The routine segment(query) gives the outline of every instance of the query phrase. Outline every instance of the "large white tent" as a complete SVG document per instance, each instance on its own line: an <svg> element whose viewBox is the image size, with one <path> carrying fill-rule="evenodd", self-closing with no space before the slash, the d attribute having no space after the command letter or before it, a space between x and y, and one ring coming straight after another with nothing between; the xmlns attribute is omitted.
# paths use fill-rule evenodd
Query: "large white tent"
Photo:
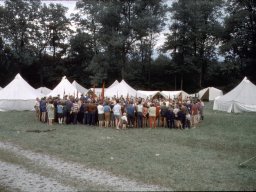
<svg viewBox="0 0 256 192"><path fill-rule="evenodd" d="M216 97L221 96L223 95L223 91L219 89L212 87L208 87L206 88L205 88L199 91L198 93L199 99L211 101L213 101Z"/></svg>
<svg viewBox="0 0 256 192"><path fill-rule="evenodd" d="M169 99L167 98L174 99L178 98L181 93L182 99L188 99L186 98L190 97L190 95L184 91L180 90L181 91L161 91L160 93L164 98Z"/></svg>
<svg viewBox="0 0 256 192"><path fill-rule="evenodd" d="M52 90L46 87L40 87L36 89L38 92L46 96L48 94L52 91Z"/></svg>
<svg viewBox="0 0 256 192"><path fill-rule="evenodd" d="M38 96L40 98L44 96L31 86L22 78L20 74L17 74L13 80L4 88L0 91L0 111L7 111L14 110L19 111L30 110L34 110L35 101Z"/></svg>
<svg viewBox="0 0 256 192"><path fill-rule="evenodd" d="M137 97L140 97L145 99L150 98L152 98L159 93L161 92L159 91L151 91L137 90Z"/></svg>
<svg viewBox="0 0 256 192"><path fill-rule="evenodd" d="M50 97L49 96L55 97L59 95L61 99L64 95L73 96L77 97L76 96L80 97L81 93L70 83L66 77L67 76L63 76L62 79L58 85L46 96Z"/></svg>
<svg viewBox="0 0 256 192"><path fill-rule="evenodd" d="M132 97L136 97L137 93L138 92L134 89L123 80L120 83L114 86L109 88L106 90L104 95L107 97L112 97L117 96L115 97L120 97L122 96L126 98L127 96Z"/></svg>
<svg viewBox="0 0 256 192"><path fill-rule="evenodd" d="M213 109L216 110L228 112L233 112L237 113L245 111L246 112L256 112L256 86L252 83L245 77L236 87L226 94L222 96L218 97L214 100L214 104Z"/></svg>
<svg viewBox="0 0 256 192"><path fill-rule="evenodd" d="M114 86L119 84L118 80L115 80L108 88L114 87Z"/></svg>
<svg viewBox="0 0 256 192"><path fill-rule="evenodd" d="M80 93L85 94L88 92L88 89L85 88L74 80L72 83L72 84Z"/></svg>

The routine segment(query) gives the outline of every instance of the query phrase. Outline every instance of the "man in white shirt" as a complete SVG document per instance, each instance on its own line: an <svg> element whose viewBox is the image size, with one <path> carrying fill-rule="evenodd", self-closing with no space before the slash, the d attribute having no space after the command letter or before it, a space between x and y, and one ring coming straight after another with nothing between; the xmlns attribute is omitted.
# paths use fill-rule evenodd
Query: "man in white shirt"
<svg viewBox="0 0 256 192"><path fill-rule="evenodd" d="M99 127L103 127L104 117L104 108L101 102L100 102L98 106L97 107L98 115Z"/></svg>
<svg viewBox="0 0 256 192"><path fill-rule="evenodd" d="M121 105L119 103L119 99L116 99L116 103L113 108L113 113L115 118L116 128L117 129L119 129L121 116L122 112L121 111Z"/></svg>

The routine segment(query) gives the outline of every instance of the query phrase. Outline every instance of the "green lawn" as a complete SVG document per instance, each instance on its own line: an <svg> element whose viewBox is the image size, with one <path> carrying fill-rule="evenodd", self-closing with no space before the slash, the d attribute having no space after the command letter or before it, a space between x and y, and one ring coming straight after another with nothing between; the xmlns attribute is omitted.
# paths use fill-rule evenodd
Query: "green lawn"
<svg viewBox="0 0 256 192"><path fill-rule="evenodd" d="M88 166L110 171L115 174L124 176L151 184L156 184L169 187L175 190L256 190L256 159L249 162L243 167L238 167L240 163L256 155L256 113L230 114L212 110L212 103L207 103L205 111L205 120L201 123L199 128L184 131L176 130L170 130L166 128L150 129L136 129L122 130L118 131L110 128L89 127L81 125L76 126L72 125L55 125L50 128L56 128L56 131L38 133L26 132L26 130L36 129L40 130L49 129L50 127L37 121L32 112L0 112L0 140L12 142L32 150L52 154L64 159L70 160L84 164Z"/></svg>

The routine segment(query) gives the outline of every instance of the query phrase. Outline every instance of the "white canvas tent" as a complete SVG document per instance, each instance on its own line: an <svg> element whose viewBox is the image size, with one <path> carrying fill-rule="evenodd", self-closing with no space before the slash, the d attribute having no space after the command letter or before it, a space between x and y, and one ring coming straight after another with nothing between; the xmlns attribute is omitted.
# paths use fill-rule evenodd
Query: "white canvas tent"
<svg viewBox="0 0 256 192"><path fill-rule="evenodd" d="M90 88L88 92L90 91L91 93L94 92L97 97L100 97L102 93L102 88ZM106 89L107 88L103 89L106 90Z"/></svg>
<svg viewBox="0 0 256 192"><path fill-rule="evenodd" d="M62 79L58 85L48 94L47 95L48 98L50 96L55 97L59 95L61 99L65 95L72 96L76 97L76 96L80 97L81 95L81 93L70 83L66 77L67 76L63 76Z"/></svg>
<svg viewBox="0 0 256 192"><path fill-rule="evenodd" d="M170 99L174 99L178 98L181 93L181 95L183 100L188 98L189 96L190 98L190 95L184 91L180 90L181 91L161 91L160 93L163 97L167 99L170 98Z"/></svg>
<svg viewBox="0 0 256 192"><path fill-rule="evenodd" d="M0 87L0 91L1 90L4 88Z"/></svg>
<svg viewBox="0 0 256 192"><path fill-rule="evenodd" d="M212 87L208 87L206 88L205 88L199 91L198 93L199 99L211 101L213 101L216 97L220 96L224 95L223 94L222 90L217 89L217 88Z"/></svg>
<svg viewBox="0 0 256 192"><path fill-rule="evenodd" d="M17 74L13 80L4 88L0 91L0 111L7 111L14 110L19 111L30 110L34 110L35 101L38 96L40 98L44 96L41 94L35 89L31 86L22 78L20 74Z"/></svg>
<svg viewBox="0 0 256 192"><path fill-rule="evenodd" d="M136 97L137 93L138 92L134 89L123 80L120 83L114 86L109 88L106 90L104 95L107 97L115 97L113 96L119 97L123 96L125 99L128 95L129 97L133 96L131 97Z"/></svg>
<svg viewBox="0 0 256 192"><path fill-rule="evenodd" d="M152 98L159 93L161 92L159 91L151 91L137 90L137 97L140 97L145 99L150 98Z"/></svg>
<svg viewBox="0 0 256 192"><path fill-rule="evenodd" d="M114 86L119 84L118 80L115 80L108 88L114 87Z"/></svg>
<svg viewBox="0 0 256 192"><path fill-rule="evenodd" d="M216 110L228 112L233 112L237 113L244 112L256 112L256 86L252 83L245 77L238 85L229 92L226 94L215 99L213 109Z"/></svg>
<svg viewBox="0 0 256 192"><path fill-rule="evenodd" d="M80 93L85 94L88 92L88 89L85 88L74 80L72 83L72 84Z"/></svg>
<svg viewBox="0 0 256 192"><path fill-rule="evenodd" d="M46 96L48 94L52 91L52 90L46 87L40 87L36 89L38 92Z"/></svg>

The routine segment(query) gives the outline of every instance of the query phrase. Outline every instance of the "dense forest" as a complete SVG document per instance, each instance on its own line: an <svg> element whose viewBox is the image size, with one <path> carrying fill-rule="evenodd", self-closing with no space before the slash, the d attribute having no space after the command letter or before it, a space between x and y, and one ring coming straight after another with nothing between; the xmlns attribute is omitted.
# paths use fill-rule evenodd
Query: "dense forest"
<svg viewBox="0 0 256 192"><path fill-rule="evenodd" d="M132 86L137 89L152 90L178 90L182 89L188 92L194 92L204 87L213 86L228 91L246 76L253 82L256 83L256 0L176 0L169 4L164 0L80 0L76 2L77 12L73 13L71 17L67 17L68 8L60 4L52 3L47 5L43 2L32 0L5 0L0 9L0 86L4 86L11 81L18 72L34 87L46 86L53 89L65 74L70 81L75 80L87 88L94 86L100 87L104 81L108 86L116 79L124 79ZM165 41L161 49L155 50L156 39L166 28L170 29L165 33ZM153 57L154 51L158 51L158 57Z"/></svg>

